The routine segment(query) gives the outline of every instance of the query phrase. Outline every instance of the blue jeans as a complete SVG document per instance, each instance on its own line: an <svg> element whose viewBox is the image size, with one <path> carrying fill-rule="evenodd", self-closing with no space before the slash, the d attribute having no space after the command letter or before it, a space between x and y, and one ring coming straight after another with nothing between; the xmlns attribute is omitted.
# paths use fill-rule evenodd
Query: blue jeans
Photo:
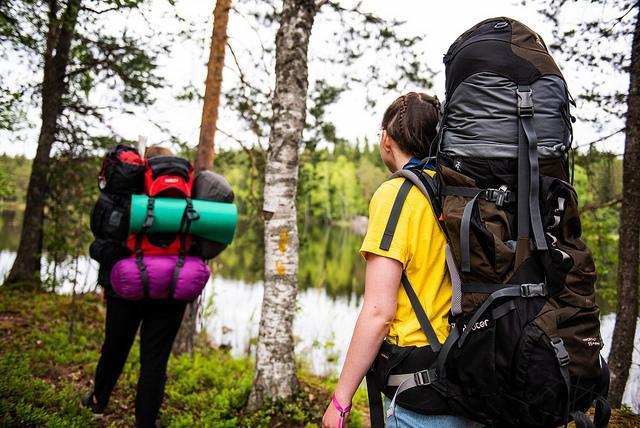
<svg viewBox="0 0 640 428"><path fill-rule="evenodd" d="M482 425L462 417L449 415L425 415L414 412L396 405L394 411L394 415L387 418L386 426L390 428L420 428L424 427L435 428L480 428ZM391 401L385 396L385 406L388 410Z"/></svg>

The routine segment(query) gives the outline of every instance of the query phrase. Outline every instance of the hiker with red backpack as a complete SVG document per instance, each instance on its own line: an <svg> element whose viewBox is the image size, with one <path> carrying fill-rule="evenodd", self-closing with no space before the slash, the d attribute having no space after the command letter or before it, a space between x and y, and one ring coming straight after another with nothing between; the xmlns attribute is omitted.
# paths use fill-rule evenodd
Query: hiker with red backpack
<svg viewBox="0 0 640 428"><path fill-rule="evenodd" d="M355 391L366 374L372 427L469 426L475 422L488 426L553 427L574 422L578 428L607 427L611 411L606 399L609 375L601 350L599 311L594 298L596 271L591 252L582 240L577 195L573 187L571 98L562 75L539 35L518 21L501 17L485 20L461 35L445 54L446 98L435 134L435 121L425 120L424 108L411 93L400 97L386 112L382 123L381 156L393 174L372 197L368 230L361 250L367 261L364 302L336 390L323 419L324 427L343 427L346 421ZM593 422L584 412L595 405ZM381 395L386 396L386 422Z"/></svg>
<svg viewBox="0 0 640 428"><path fill-rule="evenodd" d="M174 156L170 150L156 146L149 147L143 159L133 147L119 145L107 155L99 178L100 196L91 214L91 226L95 239L90 248L91 256L100 263L98 283L104 288L107 307L105 327L105 337L96 371L93 390L82 400L82 404L98 416L104 412L138 331L140 329L140 370L135 401L136 427L157 427L158 414L164 395L168 359L187 304L198 297L209 279L210 271L204 260L213 258L226 247L231 238L227 237L215 243L190 234L194 222L207 213L195 211L192 194L203 200L223 202L234 214L233 193L227 182L219 175L204 170L197 176L194 183L193 167L187 160ZM180 206L177 230L153 232L171 214L161 211L163 205ZM135 198L146 200L141 225L136 226L133 214ZM232 237L235 230L234 216L232 229L225 232Z"/></svg>

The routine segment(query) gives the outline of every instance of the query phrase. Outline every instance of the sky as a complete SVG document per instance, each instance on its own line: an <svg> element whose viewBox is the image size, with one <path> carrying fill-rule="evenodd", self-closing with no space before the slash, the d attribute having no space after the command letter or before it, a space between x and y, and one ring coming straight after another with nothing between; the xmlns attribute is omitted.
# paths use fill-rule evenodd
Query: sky
<svg viewBox="0 0 640 428"><path fill-rule="evenodd" d="M133 109L134 114L121 114L108 119L120 136L132 139L145 136L149 144L165 142L168 137L151 122L159 123L193 147L197 143L201 116L201 101L176 101L175 97L190 83L203 91L214 0L178 0L177 5L179 14L195 25L196 30L191 39L178 42L169 54L160 59L160 72L165 78L166 86L154 92L156 103L149 107ZM441 2L418 0L363 0L363 9L387 19L395 19L405 22L399 30L403 34L425 36L420 46L430 68L437 72L432 90L426 90L444 99L444 69L441 57L458 35L479 21L493 16L508 16L518 19L536 30L549 44L552 40L552 25L543 19L534 5L523 6L518 2L507 0L488 0L480 1L452 0ZM396 92L381 93L374 110L365 109L365 89L356 87L342 94L338 102L329 109L328 120L336 125L338 135L351 141L365 138L374 139L384 110L400 93ZM229 25L229 42L242 64L273 36L274 28L258 34L248 26L246 18L232 12ZM0 153L35 156L39 114L38 105L28 111L29 127L16 134L0 133ZM564 64L558 59L571 91L578 94L585 82L599 78L612 87L625 88L629 82L616 76L607 76L608 70L599 70L593 77L571 64ZM225 105L223 99L218 127L250 146L257 143L255 136L244 130L244 126ZM335 28L320 17L314 26L310 47L310 56L329 46ZM591 141L621 126L614 123L605 125L603 130L597 132L590 124L578 123L575 127L575 140L577 144ZM226 63L223 81L223 90L237 81L237 70L227 49ZM593 8L571 10L564 18L563 25L571 26L571 22L601 11ZM331 72L320 63L311 61L309 70L310 80L331 77ZM158 5L150 16L151 25L160 27L170 22L163 15L163 3L156 1ZM9 59L0 60L0 72L14 72L14 79L20 79L20 65ZM624 140L621 135L602 143L598 146L622 154ZM224 148L241 148L235 140L218 133L215 144ZM127 21L113 18L109 25L115 30L122 27L136 27L138 23L129 17ZM96 90L91 99L98 104L113 102L111 96ZM368 60L388 62L390 70L394 67L393 58L377 57L377 51L370 51ZM245 69L246 78L252 79L251 69ZM262 81L265 77L256 73L254 78ZM425 92L424 88L415 87L409 89ZM342 0L345 5L353 4L352 0ZM274 86L272 75L268 84ZM97 124L96 132L102 131Z"/></svg>

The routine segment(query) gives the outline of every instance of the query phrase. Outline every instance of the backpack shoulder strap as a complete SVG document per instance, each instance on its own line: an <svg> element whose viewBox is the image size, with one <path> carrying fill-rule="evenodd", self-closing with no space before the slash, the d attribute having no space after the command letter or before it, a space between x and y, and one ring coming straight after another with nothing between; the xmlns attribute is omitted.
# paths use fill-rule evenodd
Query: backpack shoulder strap
<svg viewBox="0 0 640 428"><path fill-rule="evenodd" d="M427 199L437 221L447 240L446 253L446 262L452 283L452 306L451 310L452 314L456 315L462 312L462 298L460 273L457 267L450 247L448 234L444 224L441 205L437 196L437 190L435 180L428 174L417 169L402 169L391 175L388 179L392 179L402 177L406 179L397 195L379 248L386 250L390 247L404 202L411 187L414 185L420 190Z"/></svg>
<svg viewBox="0 0 640 428"><path fill-rule="evenodd" d="M404 203L413 184L410 180L405 180L401 186L396 197L388 220L380 243L379 248L386 251L390 248Z"/></svg>
<svg viewBox="0 0 640 428"><path fill-rule="evenodd" d="M436 184L433 178L428 174L417 169L402 169L389 176L388 180L401 177L406 179L397 196L389 219L381 243L381 249L389 249L382 247L382 242L388 242L390 246L400 214L394 215L396 204L400 205L398 211L401 212L402 206L411 187L414 185L421 191L429 203L430 206L438 223L448 240L448 234L442 222L442 209L437 195ZM406 194L403 194L403 187L407 184ZM385 239L388 231L391 237Z"/></svg>

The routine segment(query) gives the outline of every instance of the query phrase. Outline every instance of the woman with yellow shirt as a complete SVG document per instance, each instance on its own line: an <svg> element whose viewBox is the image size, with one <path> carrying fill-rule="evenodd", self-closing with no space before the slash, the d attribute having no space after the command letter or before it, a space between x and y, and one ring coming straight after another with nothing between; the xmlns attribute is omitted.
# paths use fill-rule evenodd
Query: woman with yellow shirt
<svg viewBox="0 0 640 428"><path fill-rule="evenodd" d="M392 344L411 352L405 360L416 359L415 365L422 367L435 358L405 290L401 285L404 274L427 313L430 322L440 343L444 343L449 331L448 317L451 305L452 287L446 265L446 240L428 201L418 188L412 186L408 193L398 220L393 238L388 245L381 245L394 202L405 179L400 177L384 182L375 192L370 203L368 229L360 251L366 261L364 303L358 318L337 387L323 418L323 427L345 427L352 398L379 353L385 358L384 349ZM431 142L436 135L436 128L440 115L440 105L437 98L421 93L410 92L396 99L384 112L379 147L382 160L392 173L402 169L420 167L433 176L436 169L428 162L420 162L429 156ZM476 424L461 417L445 415L439 416L421 414L403 407L400 398L393 410L393 417L388 419L387 427L470 427ZM446 412L442 402L433 399L433 413ZM421 394L420 387L404 394ZM410 366L412 361L403 361Z"/></svg>

